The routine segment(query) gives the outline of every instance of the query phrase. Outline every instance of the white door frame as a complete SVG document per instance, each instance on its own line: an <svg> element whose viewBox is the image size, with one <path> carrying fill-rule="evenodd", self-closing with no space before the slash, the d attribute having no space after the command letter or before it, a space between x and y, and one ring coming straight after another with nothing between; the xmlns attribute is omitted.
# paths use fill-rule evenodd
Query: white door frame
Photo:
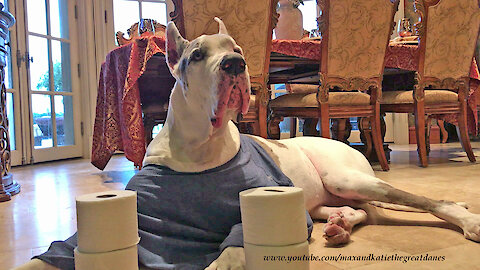
<svg viewBox="0 0 480 270"><path fill-rule="evenodd" d="M75 3L68 0L70 61L73 107L75 145L59 146L50 148L34 149L33 127L32 104L30 86L28 75L28 71L24 60L18 66L17 55L19 52L22 57L28 49L28 37L26 11L26 0L10 0L9 6L16 19L16 24L11 30L11 34L12 38L11 43L14 50L11 55L12 61L12 71L14 88L19 90L15 98L16 135L17 139L17 147L22 150L12 154L12 165L26 164L82 156L83 152L82 146L83 142L81 131L80 94L78 67L79 63L77 43L77 24L75 16ZM55 110L52 106L52 116ZM69 96L69 94L63 96Z"/></svg>

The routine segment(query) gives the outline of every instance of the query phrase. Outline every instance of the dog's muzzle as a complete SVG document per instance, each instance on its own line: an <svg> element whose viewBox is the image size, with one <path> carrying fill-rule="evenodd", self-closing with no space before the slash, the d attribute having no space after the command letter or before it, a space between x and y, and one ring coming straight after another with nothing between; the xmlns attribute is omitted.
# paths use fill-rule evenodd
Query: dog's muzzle
<svg viewBox="0 0 480 270"><path fill-rule="evenodd" d="M227 109L232 109L237 110L237 119L232 119L239 121L243 114L247 113L249 105L250 95L250 86L248 74L244 58L240 54L234 53L235 54L230 54L223 57L219 64L220 76L220 81L218 87L218 103L215 112L215 116L211 118L212 126L215 128L219 128L222 124L222 120Z"/></svg>
<svg viewBox="0 0 480 270"><path fill-rule="evenodd" d="M246 64L243 58L239 55L228 55L223 58L220 64L220 68L228 74L231 75L237 75L244 72Z"/></svg>

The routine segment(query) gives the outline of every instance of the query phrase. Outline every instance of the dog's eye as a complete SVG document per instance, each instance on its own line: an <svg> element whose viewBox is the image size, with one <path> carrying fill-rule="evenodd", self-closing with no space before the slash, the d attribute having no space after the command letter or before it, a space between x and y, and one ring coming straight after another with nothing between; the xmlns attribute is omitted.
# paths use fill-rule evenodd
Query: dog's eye
<svg viewBox="0 0 480 270"><path fill-rule="evenodd" d="M198 50L193 51L191 56L191 60L195 61L199 61L203 59L204 55L201 51L197 49Z"/></svg>
<svg viewBox="0 0 480 270"><path fill-rule="evenodd" d="M243 53L241 49L242 48L236 47L234 48L234 52L238 53L242 55Z"/></svg>

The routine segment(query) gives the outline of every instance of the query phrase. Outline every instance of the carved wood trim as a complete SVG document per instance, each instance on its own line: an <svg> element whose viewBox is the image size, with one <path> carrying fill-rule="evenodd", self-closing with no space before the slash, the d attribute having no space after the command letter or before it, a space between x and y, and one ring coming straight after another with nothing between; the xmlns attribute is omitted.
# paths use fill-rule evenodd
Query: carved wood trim
<svg viewBox="0 0 480 270"><path fill-rule="evenodd" d="M395 15L398 10L400 1L398 0L392 0L394 5L393 14ZM392 18L392 24L390 34L389 36L392 36L394 29L395 31L396 25L396 21L395 23L394 18Z"/></svg>
<svg viewBox="0 0 480 270"><path fill-rule="evenodd" d="M419 72L415 72L414 83L414 85L413 98L418 101L423 101L425 97L424 92L424 86L423 82L422 77Z"/></svg>
<svg viewBox="0 0 480 270"><path fill-rule="evenodd" d="M162 33L162 35L164 35L166 31L166 26L163 25L152 19L143 19L146 21L150 21L151 23L144 24L145 28L141 29L138 28L139 24L138 22L133 24L127 31L129 38L125 38L123 32L119 31L116 34L116 39L118 46L121 46L129 43L133 41L133 38L141 36L144 33L148 32L157 34L158 33Z"/></svg>
<svg viewBox="0 0 480 270"><path fill-rule="evenodd" d="M278 21L278 20L280 16L278 12L277 11L277 7L279 0L273 0L272 5L272 12L271 21L272 31L276 28Z"/></svg>
<svg viewBox="0 0 480 270"><path fill-rule="evenodd" d="M8 131L9 127L8 119L6 109L6 90L4 82L5 78L5 72L2 66L0 72L1 90L0 99L1 103L0 110L0 140L1 144L0 152L1 160L0 167L1 173L1 177L5 177L9 172L11 168L11 161L10 140Z"/></svg>
<svg viewBox="0 0 480 270"><path fill-rule="evenodd" d="M328 102L329 90L337 86L341 91L358 91L365 92L369 90L372 90L371 96L375 96L374 100L380 99L381 93L381 85L380 83L382 78L378 77L370 78L366 79L358 77L348 78L349 79L334 77L327 77L320 73L320 83L319 90L317 93L317 99L319 103L324 103Z"/></svg>
<svg viewBox="0 0 480 270"><path fill-rule="evenodd" d="M321 12L319 16L318 18L317 16L317 27L320 34L321 32L321 36L323 36L323 35L327 29L327 24L325 12L327 5L326 0L317 0L317 4L318 8Z"/></svg>
<svg viewBox="0 0 480 270"><path fill-rule="evenodd" d="M183 12L183 0L172 0L172 1L174 5L174 9L173 11L169 13L169 15L171 19L175 24L179 31L182 36L185 37L184 15Z"/></svg>
<svg viewBox="0 0 480 270"><path fill-rule="evenodd" d="M420 19L419 20L418 22L414 23L414 29L413 29L415 34L420 37L423 37L425 33L425 29L424 22L426 18L425 7L423 0L414 0L414 7L415 13L417 13L418 14Z"/></svg>
<svg viewBox="0 0 480 270"><path fill-rule="evenodd" d="M457 78L446 78L442 79L431 77L425 77L422 83L424 87L431 87L434 89L442 89L453 90L457 92L462 91L464 91L464 94L468 95L468 91L469 80L471 80L467 77Z"/></svg>

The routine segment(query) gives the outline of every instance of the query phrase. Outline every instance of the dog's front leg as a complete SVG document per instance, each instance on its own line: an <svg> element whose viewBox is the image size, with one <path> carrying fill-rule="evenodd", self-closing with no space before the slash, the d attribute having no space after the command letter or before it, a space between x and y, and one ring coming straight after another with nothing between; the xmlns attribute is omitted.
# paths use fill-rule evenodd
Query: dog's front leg
<svg viewBox="0 0 480 270"><path fill-rule="evenodd" d="M223 251L219 257L208 266L205 270L245 270L245 255L243 247L226 247Z"/></svg>
<svg viewBox="0 0 480 270"><path fill-rule="evenodd" d="M28 262L18 267L13 269L14 270L59 270L59 268L57 268L45 262L38 259L33 259Z"/></svg>

